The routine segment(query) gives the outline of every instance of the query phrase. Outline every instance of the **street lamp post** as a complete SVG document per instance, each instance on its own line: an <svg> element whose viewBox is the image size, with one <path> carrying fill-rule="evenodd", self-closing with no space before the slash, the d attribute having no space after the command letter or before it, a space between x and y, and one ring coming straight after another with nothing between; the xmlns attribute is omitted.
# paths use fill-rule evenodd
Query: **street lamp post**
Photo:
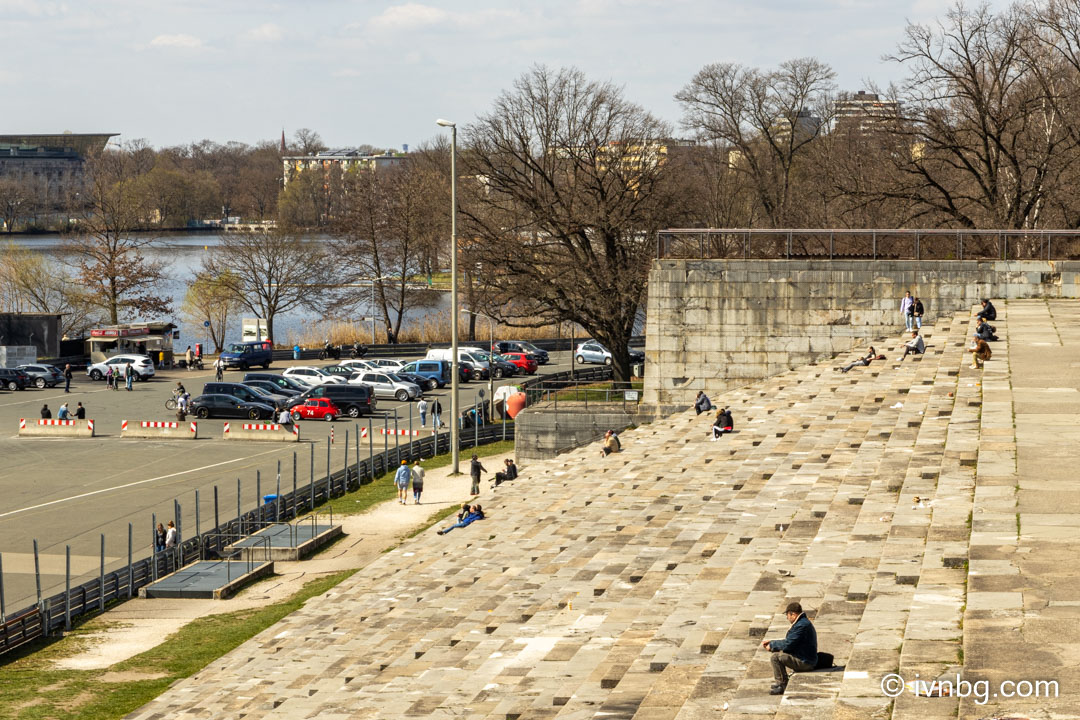
<svg viewBox="0 0 1080 720"><path fill-rule="evenodd" d="M459 474L459 436L460 430L458 422L459 410L458 308L457 242L456 227L456 123L443 119L437 119L437 125L451 128L451 307L451 375L451 432L452 474Z"/></svg>

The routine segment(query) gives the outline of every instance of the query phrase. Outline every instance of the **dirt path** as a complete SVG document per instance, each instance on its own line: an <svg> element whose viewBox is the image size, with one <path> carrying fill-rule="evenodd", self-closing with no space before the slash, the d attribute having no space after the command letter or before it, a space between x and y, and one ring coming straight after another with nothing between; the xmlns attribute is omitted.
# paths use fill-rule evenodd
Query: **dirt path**
<svg viewBox="0 0 1080 720"><path fill-rule="evenodd" d="M450 478L450 467L427 470L421 505L401 505L395 500L379 504L363 514L343 516L340 521L346 537L312 559L296 562L275 562L275 575L254 585L229 600L133 599L88 622L83 629L88 631L81 652L55 661L57 666L66 669L103 669L158 645L189 622L201 617L259 607L287 599L313 579L345 570L363 567L381 554L382 550L397 544L403 536L424 525L432 515L442 509L469 499L470 481L468 474ZM512 452L483 458L484 466L493 472L482 481L481 490L486 493L495 469L501 467L505 458L513 456Z"/></svg>

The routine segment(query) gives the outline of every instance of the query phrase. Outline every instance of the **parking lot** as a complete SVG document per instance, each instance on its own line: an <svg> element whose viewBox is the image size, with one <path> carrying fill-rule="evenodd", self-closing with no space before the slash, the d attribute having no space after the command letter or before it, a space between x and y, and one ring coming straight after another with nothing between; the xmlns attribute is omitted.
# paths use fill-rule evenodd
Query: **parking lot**
<svg viewBox="0 0 1080 720"><path fill-rule="evenodd" d="M276 492L278 462L281 466L282 491L292 489L294 452L297 456L299 484L308 482L313 457L316 479L325 475L327 438L333 426L336 440L331 450L331 468L339 470L344 461L346 430L353 444L357 428L370 427L376 453L395 440L381 435L383 426L393 428L396 414L398 428L421 430L415 402L378 401L376 417L333 422L302 422L300 444L222 441L223 420L199 420L199 439L194 441L121 439L121 421L175 420L164 404L179 379L194 397L214 375L212 371L160 370L152 381L134 384L134 391L108 390L105 385L77 373L69 395L61 387L0 392L0 496L0 551L2 555L5 604L9 612L33 602L35 594L32 540L38 539L43 596L63 590L66 545L71 545L73 584L97 575L101 534L106 535L106 571L126 563L128 523L133 525L134 558L146 556L151 550L152 513L161 521L172 519L174 498L181 503L185 537L195 532L195 490L199 490L201 526L204 531L214 525L214 487L218 488L220 519L237 514L237 478L241 481L240 504L244 512L255 506L258 496ZM81 401L96 424L93 439L16 437L20 418L35 420L46 402L54 414L65 400L71 408ZM462 384L460 395L462 409L471 408L487 381ZM540 368L542 375L569 369L570 353L553 353L552 362ZM445 423L450 416L450 386L424 395L442 401ZM322 362L275 362L271 370L279 372L292 365L326 365ZM243 372L228 371L225 381L241 381ZM522 381L521 377L495 382L495 386ZM261 487L256 491L256 471L261 475ZM360 446L363 457L368 452L366 442Z"/></svg>

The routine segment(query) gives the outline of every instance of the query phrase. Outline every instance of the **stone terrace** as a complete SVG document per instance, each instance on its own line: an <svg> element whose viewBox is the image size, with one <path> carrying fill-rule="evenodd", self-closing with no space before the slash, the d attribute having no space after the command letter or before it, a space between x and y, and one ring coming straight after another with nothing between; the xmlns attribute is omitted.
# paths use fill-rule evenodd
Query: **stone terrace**
<svg viewBox="0 0 1080 720"><path fill-rule="evenodd" d="M594 445L524 469L522 478L481 499L489 518L440 538L432 530L389 552L364 570L130 716L134 718L554 718L637 718L641 720L985 717L955 698L884 697L879 685L885 672L927 680L959 671L963 653L992 671L994 655L963 635L964 617L995 632L1019 621L1015 587L968 593L969 544L1016 544L1013 491L1016 449L1007 405L982 413L982 373L969 368L964 346L972 324L969 312L926 328L927 355L896 363L898 337L889 341L888 360L841 375L830 365L807 366L713 399L733 408L737 433L710 443L707 418L687 411L623 433L623 453L602 459ZM781 611L790 600L800 601L817 624L820 649L833 653L845 670L795 675L784 697L770 696L771 674L762 638L783 637L787 624ZM999 390L1009 377L1005 315L1003 307L986 377ZM973 518L980 429L994 440L983 445L991 508ZM977 570L1016 578L1015 566L988 551Z"/></svg>

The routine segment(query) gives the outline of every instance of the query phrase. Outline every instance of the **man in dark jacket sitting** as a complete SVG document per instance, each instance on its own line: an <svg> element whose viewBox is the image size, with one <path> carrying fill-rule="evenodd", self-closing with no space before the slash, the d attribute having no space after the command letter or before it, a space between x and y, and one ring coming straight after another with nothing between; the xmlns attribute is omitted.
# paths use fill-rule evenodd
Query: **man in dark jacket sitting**
<svg viewBox="0 0 1080 720"><path fill-rule="evenodd" d="M996 321L996 309L989 299L982 299L980 302L983 310L976 314L976 317L981 318L987 321Z"/></svg>
<svg viewBox="0 0 1080 720"><path fill-rule="evenodd" d="M799 602L792 602L786 608L785 615L791 626L783 640L762 641L762 646L774 654L771 659L775 682L770 691L771 696L784 694L788 680L787 668L797 672L808 672L814 670L818 661L816 630L803 611Z"/></svg>

